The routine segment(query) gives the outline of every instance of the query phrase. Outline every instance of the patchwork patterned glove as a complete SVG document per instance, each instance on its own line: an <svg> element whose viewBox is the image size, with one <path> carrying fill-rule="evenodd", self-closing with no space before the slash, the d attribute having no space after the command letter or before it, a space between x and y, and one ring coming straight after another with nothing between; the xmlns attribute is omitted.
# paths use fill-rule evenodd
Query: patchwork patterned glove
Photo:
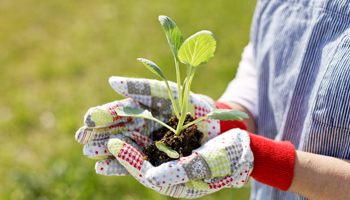
<svg viewBox="0 0 350 200"><path fill-rule="evenodd" d="M83 153L89 158L102 160L95 164L96 173L104 175L128 175L127 171L115 158L109 151L106 146L110 138L117 138L130 144L136 149L140 151L145 147L152 143L152 132L160 128L160 124L153 121L142 118L126 117L119 117L115 111L116 107L130 107L146 109L152 112L152 116L166 123L175 114L165 83L162 81L120 77L110 77L109 82L113 88L120 94L129 98L119 101L112 102L101 106L94 107L89 109L84 118L85 125L77 131L75 136L76 140L84 145ZM189 101L189 111L195 119L200 118L216 108L214 101L210 98L204 95L193 94L191 91ZM232 128L232 123L225 121L221 121L208 118L196 124L198 129L204 133L203 142L207 141L217 136L221 133ZM178 105L178 99L177 84L169 81L169 85L173 92L173 97Z"/></svg>
<svg viewBox="0 0 350 200"><path fill-rule="evenodd" d="M151 140L149 137L149 129L156 129L160 127L150 121L128 117L117 117L113 109L120 106L141 107L140 103L132 99L128 98L123 100L114 102L90 109L85 116L85 126L81 127L76 133L75 137L78 142L84 144L83 153L89 158L102 160L95 164L96 173L104 175L117 175L121 176L129 174L127 170L119 163L107 147L108 140L112 138L117 138L129 144L139 151L143 151L143 147L151 145ZM157 117L161 119L161 116Z"/></svg>
<svg viewBox="0 0 350 200"><path fill-rule="evenodd" d="M249 145L250 139L247 132L239 129L232 129L213 139L206 143L201 147L193 151L192 155L178 159L178 160L165 163L157 167L153 167L147 160L143 160L143 154L125 142L118 139L110 139L108 143L108 148L122 165L142 184L157 191L162 194L180 198L197 198L217 191L223 188L228 187L238 188L245 184L253 168L253 155Z"/></svg>
<svg viewBox="0 0 350 200"><path fill-rule="evenodd" d="M97 173L105 175L124 175L128 174L127 170L120 164L106 147L107 143L110 138L117 138L130 144L136 149L140 151L146 146L149 146L152 141L153 136L150 134L155 130L161 128L161 125L153 121L142 118L124 117L119 117L115 111L115 107L124 106L146 109L152 112L153 116L161 121L166 122L175 114L165 83L161 81L154 80L119 77L111 77L109 81L112 87L120 94L129 98L89 109L84 118L85 126L80 128L76 133L76 140L85 145L83 151L84 154L90 158L102 160L96 163L95 168ZM190 93L189 104L189 112L196 118L200 118L216 108L214 101L207 96ZM215 137L221 133L221 121L209 118L197 123L198 129L204 133L203 142ZM172 89L174 98L178 105L178 99L177 84L169 82L170 88Z"/></svg>

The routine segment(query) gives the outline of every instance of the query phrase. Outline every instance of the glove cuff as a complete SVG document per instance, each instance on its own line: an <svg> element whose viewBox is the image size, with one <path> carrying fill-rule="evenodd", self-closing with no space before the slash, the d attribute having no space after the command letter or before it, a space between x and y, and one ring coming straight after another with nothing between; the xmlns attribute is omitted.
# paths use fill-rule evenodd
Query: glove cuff
<svg viewBox="0 0 350 200"><path fill-rule="evenodd" d="M295 149L291 142L287 141L275 141L264 137L249 133L250 139L250 147L253 153L254 157L254 168L251 174L251 177L260 182L284 191L288 190L291 184L293 176L294 171L295 157Z"/></svg>
<svg viewBox="0 0 350 200"><path fill-rule="evenodd" d="M242 130L247 130L247 127L244 121L240 121L234 120L236 121L229 120L227 121L220 121L220 132L223 133L234 128L238 128ZM219 109L232 109L231 107L224 103L223 103L216 101L215 100L216 107Z"/></svg>
<svg viewBox="0 0 350 200"><path fill-rule="evenodd" d="M295 149L293 145L288 141L275 141L255 134L249 133L250 139L250 146L254 156L254 168L251 175L254 179L260 182L284 191L288 190L291 184L293 176L294 171L295 157ZM247 130L247 127L244 121L220 121L221 129L222 133L234 128L239 128L243 130ZM224 103L219 102L215 102L217 108L226 109L233 109Z"/></svg>

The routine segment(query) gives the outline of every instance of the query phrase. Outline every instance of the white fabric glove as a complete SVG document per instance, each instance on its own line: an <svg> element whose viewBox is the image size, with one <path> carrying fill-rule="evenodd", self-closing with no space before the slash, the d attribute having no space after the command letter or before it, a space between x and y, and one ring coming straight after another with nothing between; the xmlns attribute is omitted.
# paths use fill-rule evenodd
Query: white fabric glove
<svg viewBox="0 0 350 200"><path fill-rule="evenodd" d="M85 126L81 127L76 133L76 140L84 145L83 153L90 158L102 160L95 164L96 173L104 175L128 175L127 171L115 158L106 146L110 138L117 138L128 143L136 149L141 152L143 148L150 145L153 137L152 132L161 128L161 125L153 121L142 118L124 117L118 116L114 109L119 106L124 107L132 107L146 109L152 112L154 117L166 123L172 115L176 115L173 111L173 107L164 82L155 80L118 77L111 77L109 81L112 87L120 94L129 98L122 100L113 102L100 106L94 107L89 109L84 118ZM198 95L191 92L189 100L189 112L196 118L200 118L216 108L214 101L208 97L203 95ZM220 134L220 121L208 118L196 124L199 130L204 133L203 142L215 137ZM177 85L172 82L168 82L173 92L174 99L178 104Z"/></svg>
<svg viewBox="0 0 350 200"><path fill-rule="evenodd" d="M228 187L238 188L245 184L253 168L253 155L249 145L250 139L247 132L239 129L232 129L209 141L199 148L193 151L192 155L178 159L178 160L165 163L157 167L152 166L147 160L143 160L143 154L125 142L118 139L110 139L108 143L108 148L121 164L142 184L157 191L162 194L180 198L197 198L217 191L223 188Z"/></svg>

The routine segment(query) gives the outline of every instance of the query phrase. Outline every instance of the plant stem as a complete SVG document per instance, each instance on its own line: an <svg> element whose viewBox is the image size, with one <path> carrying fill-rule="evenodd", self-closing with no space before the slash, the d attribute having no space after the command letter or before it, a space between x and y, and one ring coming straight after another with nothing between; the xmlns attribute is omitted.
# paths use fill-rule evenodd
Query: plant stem
<svg viewBox="0 0 350 200"><path fill-rule="evenodd" d="M165 123L155 118L151 118L140 116L131 115L131 116L136 117L143 118L155 121L164 126L176 134L176 130L169 126Z"/></svg>
<svg viewBox="0 0 350 200"><path fill-rule="evenodd" d="M176 135L179 135L181 131L181 127L182 127L185 120L188 108L189 99L190 89L191 84L193 77L193 75L191 75L192 68L191 64L187 73L187 81L185 89L184 97L183 101L183 105L181 113L181 116L179 120L176 132Z"/></svg>
<svg viewBox="0 0 350 200"><path fill-rule="evenodd" d="M165 81L168 91L168 93L169 95L173 106L177 117L179 118L179 112L175 101L173 97L172 91L169 86L168 81Z"/></svg>
<svg viewBox="0 0 350 200"><path fill-rule="evenodd" d="M198 122L207 118L209 117L207 116L203 116L205 117L202 117L196 120L191 122L180 128L180 131L187 128L188 127Z"/></svg>
<svg viewBox="0 0 350 200"><path fill-rule="evenodd" d="M181 81L180 75L179 64L179 60L175 58L176 72L177 78L178 90L178 94L179 100L180 110L182 107L182 95L181 84L180 80Z"/></svg>
<svg viewBox="0 0 350 200"><path fill-rule="evenodd" d="M187 77L186 77L183 83L182 90L182 96L184 96L184 94L186 86L187 81ZM183 101L182 104L183 106ZM182 100L183 100L183 99L182 98ZM182 107L181 108L182 110Z"/></svg>

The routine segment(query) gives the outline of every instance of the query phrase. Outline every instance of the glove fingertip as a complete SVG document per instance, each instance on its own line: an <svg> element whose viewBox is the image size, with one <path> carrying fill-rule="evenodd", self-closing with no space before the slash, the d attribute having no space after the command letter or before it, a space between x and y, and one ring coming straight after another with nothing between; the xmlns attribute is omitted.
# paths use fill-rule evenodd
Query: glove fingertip
<svg viewBox="0 0 350 200"><path fill-rule="evenodd" d="M124 96L128 96L127 81L128 80L124 77L113 76L109 78L109 82L113 89L120 94Z"/></svg>
<svg viewBox="0 0 350 200"><path fill-rule="evenodd" d="M96 125L96 124L92 117L89 113L87 113L84 117L84 122L85 126L90 127L95 127ZM89 112L91 110L87 111Z"/></svg>
<svg viewBox="0 0 350 200"><path fill-rule="evenodd" d="M120 164L124 166L126 170L128 170L135 178L140 179L144 179L144 172L148 171L149 169L153 167L147 160L144 160L143 155L136 149L132 146L126 143L122 144L123 145L117 144L120 147L114 147L112 146L110 150L116 149L120 149L117 151L115 155L116 159L120 162ZM117 143L113 143L114 146Z"/></svg>
<svg viewBox="0 0 350 200"><path fill-rule="evenodd" d="M84 138L85 127L82 127L80 128L76 131L75 138L79 143L84 144L86 143L85 136Z"/></svg>
<svg viewBox="0 0 350 200"><path fill-rule="evenodd" d="M120 151L123 147L123 145L126 143L116 138L113 139L110 139L108 142L107 148L108 148L111 153L116 156L117 155L118 155Z"/></svg>
<svg viewBox="0 0 350 200"><path fill-rule="evenodd" d="M83 154L88 157L92 159L104 159L111 155L112 155L107 149L105 145L104 146L104 141L100 141L98 142L90 143L86 143L83 149Z"/></svg>
<svg viewBox="0 0 350 200"><path fill-rule="evenodd" d="M113 175L118 176L122 176L129 175L129 172L114 158L107 158L107 159L97 162L96 161L95 167L96 173L101 175L105 175L109 176Z"/></svg>

